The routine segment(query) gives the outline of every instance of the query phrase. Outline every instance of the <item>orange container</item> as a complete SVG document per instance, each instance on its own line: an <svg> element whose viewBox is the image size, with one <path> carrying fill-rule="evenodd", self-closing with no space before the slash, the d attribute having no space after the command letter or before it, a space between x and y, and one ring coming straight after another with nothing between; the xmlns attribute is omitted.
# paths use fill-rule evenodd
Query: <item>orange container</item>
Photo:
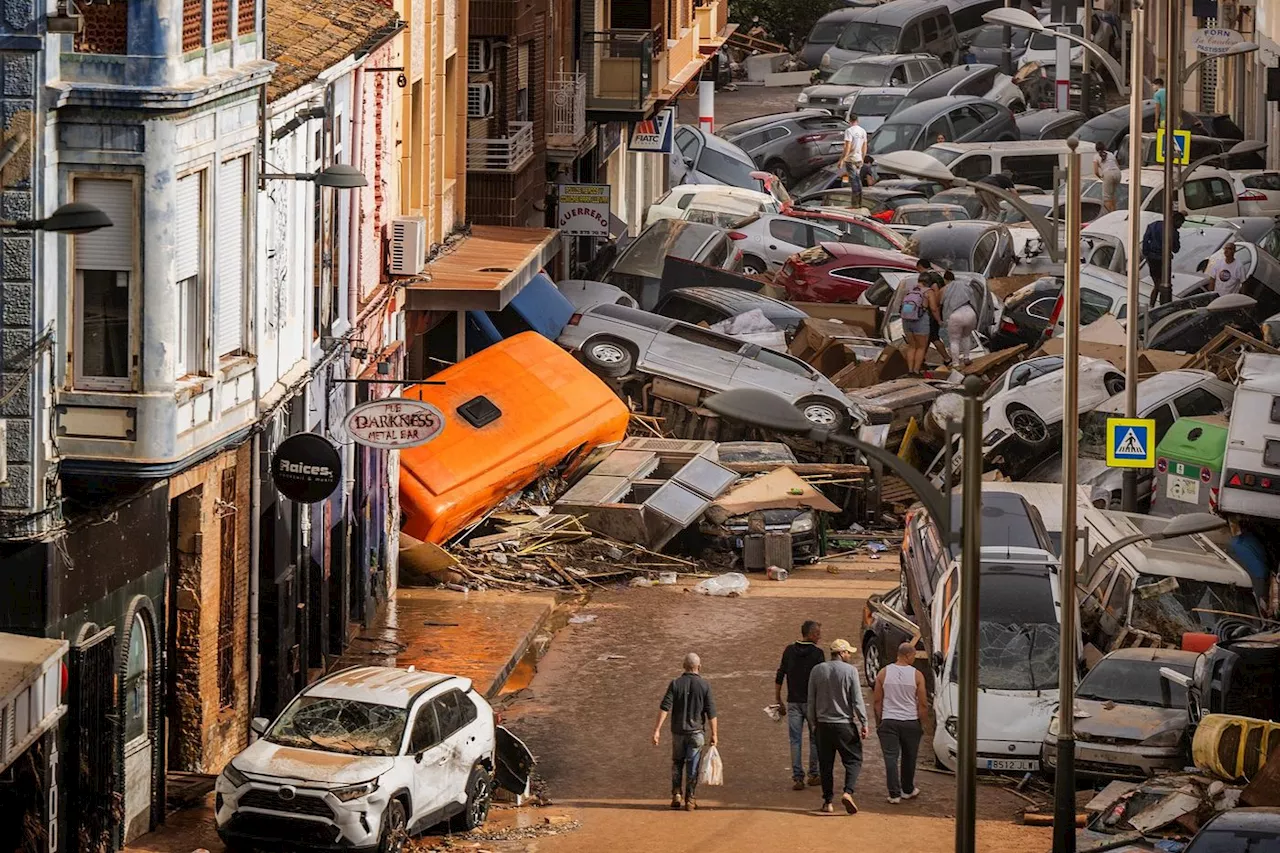
<svg viewBox="0 0 1280 853"><path fill-rule="evenodd" d="M445 425L439 436L425 445L401 451L399 488L404 532L421 540L442 544L506 498L568 459L572 470L600 446L619 442L624 437L630 416L627 406L605 384L567 352L538 333L526 332L492 345L432 377L445 385L420 385L406 389L403 397L431 402L443 413ZM469 404L488 411L491 421L475 427L458 409ZM472 403L482 396L498 410L495 418L492 409Z"/></svg>

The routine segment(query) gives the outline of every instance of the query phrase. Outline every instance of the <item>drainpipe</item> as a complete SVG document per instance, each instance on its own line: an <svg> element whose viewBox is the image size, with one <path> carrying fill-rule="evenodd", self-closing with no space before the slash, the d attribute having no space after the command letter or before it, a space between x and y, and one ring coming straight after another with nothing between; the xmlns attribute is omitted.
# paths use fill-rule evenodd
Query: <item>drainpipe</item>
<svg viewBox="0 0 1280 853"><path fill-rule="evenodd" d="M345 544L341 568L344 578L340 586L344 593L340 608L340 652L346 648L353 590L352 575L357 562L354 558L352 533L353 529L356 465L361 455L355 443L349 443L344 487L345 506L343 524ZM365 331L357 326L363 267L360 261L361 231L359 224L359 214L363 209L363 194L358 190L350 195L349 230L351 249L349 253L348 300L349 321L355 338L363 340ZM353 70L351 119L352 125L352 164L371 175L376 171L364 169L366 155L363 136L364 114L363 90L365 73L361 67ZM355 407L358 387L355 383L347 383L345 391L348 413ZM348 378L354 378L358 374L354 358L349 358Z"/></svg>
<svg viewBox="0 0 1280 853"><path fill-rule="evenodd" d="M261 492L261 432L255 432L251 440L251 488L249 504L251 513L248 621L249 648L248 655L249 707L251 720L255 715L259 693L260 660L259 655L259 607L260 583L259 570L261 527L261 520L258 506Z"/></svg>

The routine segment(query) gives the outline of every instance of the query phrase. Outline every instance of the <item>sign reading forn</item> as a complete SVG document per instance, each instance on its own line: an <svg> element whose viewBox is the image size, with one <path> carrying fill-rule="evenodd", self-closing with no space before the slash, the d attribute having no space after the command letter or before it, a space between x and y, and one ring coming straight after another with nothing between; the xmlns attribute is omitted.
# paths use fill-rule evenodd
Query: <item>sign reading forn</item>
<svg viewBox="0 0 1280 853"><path fill-rule="evenodd" d="M334 445L323 437L314 433L298 433L287 438L276 448L272 462L272 479L277 488L285 497L300 503L309 504L324 500L336 489L341 481L341 459Z"/></svg>
<svg viewBox="0 0 1280 853"><path fill-rule="evenodd" d="M611 185L581 184L567 184L558 186L557 199L557 227L564 237L594 237L607 239L610 235L610 211Z"/></svg>
<svg viewBox="0 0 1280 853"><path fill-rule="evenodd" d="M349 437L358 444L383 449L403 449L422 445L437 437L444 427L444 415L435 407L422 401L400 398L389 398L367 402L350 411L345 422L345 428Z"/></svg>
<svg viewBox="0 0 1280 853"><path fill-rule="evenodd" d="M1234 30L1219 28L1202 28L1194 31L1191 39L1193 48L1200 54L1213 55L1220 55L1225 53L1234 46L1244 41L1243 35Z"/></svg>

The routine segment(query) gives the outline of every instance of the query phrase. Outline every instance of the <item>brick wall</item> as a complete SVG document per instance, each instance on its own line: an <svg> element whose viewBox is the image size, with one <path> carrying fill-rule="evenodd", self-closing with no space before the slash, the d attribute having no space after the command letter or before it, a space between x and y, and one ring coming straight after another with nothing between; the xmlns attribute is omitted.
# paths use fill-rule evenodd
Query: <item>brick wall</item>
<svg viewBox="0 0 1280 853"><path fill-rule="evenodd" d="M170 479L170 498L181 502L184 495L198 494L199 521L188 562L180 556L178 570L178 639L173 671L178 686L179 706L175 722L182 726L178 741L187 745L178 751L188 771L214 773L247 744L249 717L248 652L248 605L250 526L250 445L248 441ZM234 535L234 615L231 704L225 708L220 698L218 663L219 633L219 605L222 600L221 577L224 528ZM236 470L235 501L228 505L221 500L223 470ZM223 525L227 516L234 517L234 525ZM198 723L198 734L184 728ZM184 544L178 541L180 555Z"/></svg>

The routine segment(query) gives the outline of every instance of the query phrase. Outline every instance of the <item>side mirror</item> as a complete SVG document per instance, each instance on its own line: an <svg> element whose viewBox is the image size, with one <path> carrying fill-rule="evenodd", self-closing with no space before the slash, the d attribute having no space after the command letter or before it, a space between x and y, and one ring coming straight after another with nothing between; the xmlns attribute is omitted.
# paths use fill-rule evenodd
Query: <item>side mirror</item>
<svg viewBox="0 0 1280 853"><path fill-rule="evenodd" d="M264 717L254 717L250 723L250 728L253 733L259 736L264 735L271 721Z"/></svg>
<svg viewBox="0 0 1280 853"><path fill-rule="evenodd" d="M417 751L414 757L415 763L420 763L424 760L425 751Z"/></svg>
<svg viewBox="0 0 1280 853"><path fill-rule="evenodd" d="M931 661L934 669L940 672L942 670L944 662L941 652L934 651Z"/></svg>
<svg viewBox="0 0 1280 853"><path fill-rule="evenodd" d="M1194 682L1193 678L1168 667L1160 667L1159 672L1160 676L1166 680L1178 685L1185 689L1189 689L1193 686Z"/></svg>

